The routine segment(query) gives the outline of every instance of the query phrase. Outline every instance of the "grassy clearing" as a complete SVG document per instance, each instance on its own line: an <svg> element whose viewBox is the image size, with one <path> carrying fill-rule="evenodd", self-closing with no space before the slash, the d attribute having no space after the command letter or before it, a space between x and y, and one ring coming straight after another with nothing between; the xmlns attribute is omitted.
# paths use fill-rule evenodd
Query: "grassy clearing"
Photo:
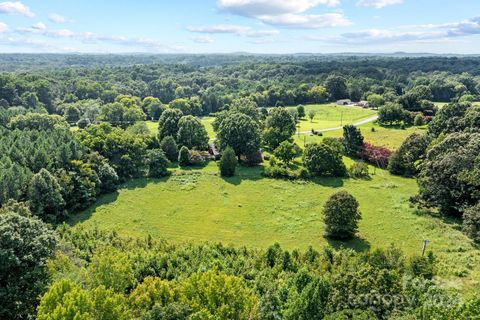
<svg viewBox="0 0 480 320"><path fill-rule="evenodd" d="M402 129L398 127L384 127L372 122L373 123L364 124L359 127L366 142L368 142L378 146L383 146L393 150L397 150L406 138L413 133L417 133L422 134L426 132L426 127L409 127L405 129ZM319 142L325 137L341 137L343 134L343 130L335 130L333 131L323 132L323 136L301 135L295 135L294 138L300 146L304 146L304 142L308 143ZM373 127L376 131L371 131Z"/></svg>
<svg viewBox="0 0 480 320"><path fill-rule="evenodd" d="M203 168L187 170L175 169L170 177L157 180L139 179L127 183L116 193L101 197L96 204L73 219L72 224L83 224L101 229L114 229L124 235L142 237L149 234L156 238L163 238L173 242L194 241L211 241L243 246L264 248L276 242L289 249L305 249L310 245L319 248L329 244L336 247L345 246L360 251L373 247L384 247L393 244L410 255L420 253L422 239L432 240L429 246L439 257L440 274L445 282L460 289L476 287L480 278L480 253L459 230L455 221L446 221L418 212L410 207L408 199L418 191L415 180L392 176L388 172L378 169L370 181L334 178L292 182L265 178L261 175L263 167L251 168L240 168L239 173L236 177L226 179L219 177L216 164L212 162ZM340 189L346 189L359 200L363 218L360 223L360 238L346 242L329 241L323 237L322 207L329 196Z"/></svg>
<svg viewBox="0 0 480 320"><path fill-rule="evenodd" d="M305 105L306 118L301 120L297 129L302 132L305 131L339 127L343 125L351 124L365 119L375 115L377 113L375 110L360 108L362 107L348 106L338 106L334 104L319 104L315 105ZM315 119L311 122L308 118L308 113L312 110L316 112ZM288 107L292 109L297 107Z"/></svg>

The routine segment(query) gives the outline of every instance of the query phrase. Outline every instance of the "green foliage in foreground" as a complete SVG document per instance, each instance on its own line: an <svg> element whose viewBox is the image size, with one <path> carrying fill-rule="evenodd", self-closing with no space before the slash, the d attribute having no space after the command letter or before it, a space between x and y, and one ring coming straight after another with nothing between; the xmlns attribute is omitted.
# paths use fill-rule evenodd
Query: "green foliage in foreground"
<svg viewBox="0 0 480 320"><path fill-rule="evenodd" d="M38 297L42 292L47 279L47 275L44 268L47 260L53 254L56 244L55 236L48 226L38 219L31 216L27 207L10 202L0 210L0 319L26 319L33 313Z"/></svg>
<svg viewBox="0 0 480 320"><path fill-rule="evenodd" d="M62 243L66 244L50 262L48 268L52 283L42 298L38 310L38 319L99 319L163 319L167 315L176 319L306 319L339 319L343 316L354 315L359 319L396 319L400 316L415 319L469 319L479 315L479 298L460 299L459 295L441 288L432 277L435 272L435 257L430 253L424 257L406 258L400 250L393 247L361 253L346 249L316 251L310 247L303 251L286 251L278 243L263 250L254 250L210 244L189 244L173 245L148 238L134 240L120 237L115 233L89 229L72 229L61 227L59 231Z"/></svg>

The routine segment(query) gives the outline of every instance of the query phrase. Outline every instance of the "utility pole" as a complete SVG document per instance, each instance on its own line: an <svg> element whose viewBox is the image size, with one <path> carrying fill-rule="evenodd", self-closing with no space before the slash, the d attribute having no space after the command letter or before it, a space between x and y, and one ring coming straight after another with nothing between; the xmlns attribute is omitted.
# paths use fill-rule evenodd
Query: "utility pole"
<svg viewBox="0 0 480 320"><path fill-rule="evenodd" d="M424 256L427 246L428 243L432 241L428 240L423 240L422 243L423 241L422 248L422 257Z"/></svg>

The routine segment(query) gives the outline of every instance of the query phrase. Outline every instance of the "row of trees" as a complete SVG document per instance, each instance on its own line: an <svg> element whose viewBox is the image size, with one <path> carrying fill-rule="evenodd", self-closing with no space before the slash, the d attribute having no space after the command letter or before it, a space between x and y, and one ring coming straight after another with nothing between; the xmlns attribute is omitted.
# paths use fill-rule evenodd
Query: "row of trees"
<svg viewBox="0 0 480 320"><path fill-rule="evenodd" d="M157 120L166 105L179 110L186 115L205 115L228 109L234 99L249 97L260 107L317 103L346 98L356 101L368 99L373 108L388 102L398 102L405 110L414 112L432 109L428 101L469 101L478 100L480 84L478 74L463 73L465 64L475 65L479 61L466 59L451 60L445 58L445 64L441 64L442 58L433 62L423 59L339 59L312 57L308 58L282 57L263 60L259 57L253 58L254 64L232 64L233 61L243 59L233 57L217 60L222 62L213 66L211 61L205 65L199 65L195 60L201 61L206 57L191 57L190 64L166 64L125 66L121 68L109 68L108 65L116 65L115 59L109 59L105 68L81 67L70 69L60 67L24 72L33 69L31 64L16 63L21 72L3 73L0 77L0 108L24 108L30 110L41 110L62 115L71 123L99 120L125 125L140 118ZM82 57L69 57L73 60L79 60L79 65L86 64ZM433 66L446 71L431 72ZM127 65L123 58L117 57L120 64ZM38 56L39 61L49 58ZM139 58L129 57L132 62ZM179 57L179 62L186 61Z"/></svg>
<svg viewBox="0 0 480 320"><path fill-rule="evenodd" d="M454 103L442 107L429 125L427 135L414 134L409 136L391 158L388 167L389 171L394 174L417 178L420 189L419 195L415 200L423 206L440 209L441 214L459 216L463 218L463 229L474 240L480 241L480 213L479 208L480 198L478 194L480 165L480 139L480 107L467 103Z"/></svg>

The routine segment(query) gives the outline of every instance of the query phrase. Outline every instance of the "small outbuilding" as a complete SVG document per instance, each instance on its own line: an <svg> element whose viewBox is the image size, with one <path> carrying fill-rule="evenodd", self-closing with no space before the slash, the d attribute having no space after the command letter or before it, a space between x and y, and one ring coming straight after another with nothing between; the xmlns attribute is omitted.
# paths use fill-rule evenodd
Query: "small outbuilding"
<svg viewBox="0 0 480 320"><path fill-rule="evenodd" d="M214 143L209 143L208 146L208 151L210 155L211 155L214 160L218 160L221 158L221 154L218 151Z"/></svg>
<svg viewBox="0 0 480 320"><path fill-rule="evenodd" d="M344 106L348 105L352 105L353 104L351 100L349 99L343 99L339 100L335 103L338 105Z"/></svg>
<svg viewBox="0 0 480 320"><path fill-rule="evenodd" d="M363 107L364 108L368 108L369 106L369 102L365 100L362 100L354 104L357 106Z"/></svg>

